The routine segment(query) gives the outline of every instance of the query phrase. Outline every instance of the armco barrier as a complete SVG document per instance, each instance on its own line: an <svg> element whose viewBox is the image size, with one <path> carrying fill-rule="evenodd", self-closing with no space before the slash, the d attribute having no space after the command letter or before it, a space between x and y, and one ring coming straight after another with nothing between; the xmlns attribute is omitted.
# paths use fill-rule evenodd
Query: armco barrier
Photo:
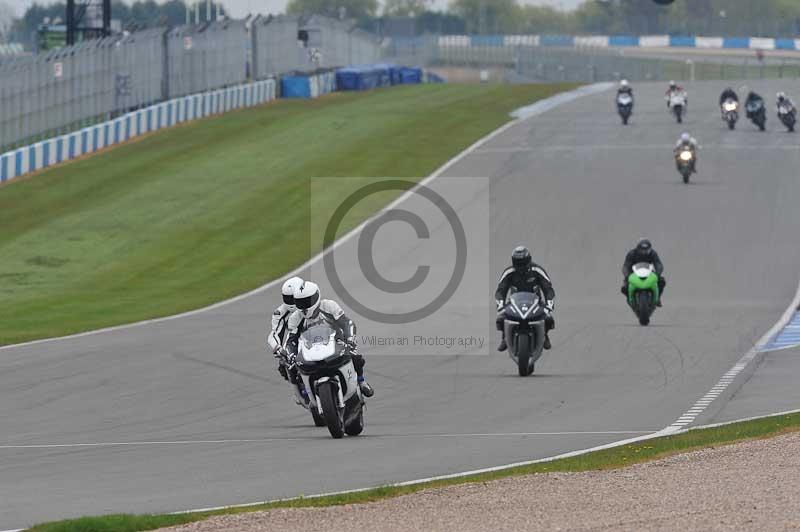
<svg viewBox="0 0 800 532"><path fill-rule="evenodd" d="M742 37L727 38L727 37L723 39L723 48L730 49L746 49L750 47L750 38L740 38Z"/></svg>
<svg viewBox="0 0 800 532"><path fill-rule="evenodd" d="M635 36L610 36L609 39L609 46L632 47L638 47L640 42L639 37Z"/></svg>
<svg viewBox="0 0 800 532"><path fill-rule="evenodd" d="M239 108L252 106L276 99L276 80L269 79L204 93L182 97L131 112L112 120L71 133L50 139L0 155L0 182L5 182L20 176L118 144L152 131Z"/></svg>

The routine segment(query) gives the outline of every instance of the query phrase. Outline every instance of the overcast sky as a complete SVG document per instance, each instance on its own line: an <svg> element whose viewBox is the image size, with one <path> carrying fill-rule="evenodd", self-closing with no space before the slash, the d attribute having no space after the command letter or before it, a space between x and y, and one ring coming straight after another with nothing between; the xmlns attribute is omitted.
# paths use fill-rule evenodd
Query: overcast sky
<svg viewBox="0 0 800 532"><path fill-rule="evenodd" d="M241 17L249 13L260 13L262 14L283 12L288 0L222 0L223 5L228 7L233 17ZM581 0L519 0L523 3L528 4L550 5L566 9L573 8L581 2ZM4 0L16 9L16 13L18 16L24 13L25 9L35 1L33 0ZM434 0L434 5L436 9L443 9L447 6L448 0ZM41 3L51 3L50 0L37 0Z"/></svg>

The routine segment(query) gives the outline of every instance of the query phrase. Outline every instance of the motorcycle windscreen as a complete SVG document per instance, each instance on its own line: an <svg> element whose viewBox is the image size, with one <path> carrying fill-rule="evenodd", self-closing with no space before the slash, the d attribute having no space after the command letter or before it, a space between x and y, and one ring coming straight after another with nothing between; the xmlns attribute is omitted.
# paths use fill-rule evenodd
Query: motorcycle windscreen
<svg viewBox="0 0 800 532"><path fill-rule="evenodd" d="M540 305L540 299L538 295L528 292L516 292L509 298L509 304L517 313L522 319L526 319L536 313Z"/></svg>
<svg viewBox="0 0 800 532"><path fill-rule="evenodd" d="M336 331L329 324L319 324L311 327L302 333L299 339L299 347L298 352L302 361L310 363L323 361L330 357L337 355Z"/></svg>

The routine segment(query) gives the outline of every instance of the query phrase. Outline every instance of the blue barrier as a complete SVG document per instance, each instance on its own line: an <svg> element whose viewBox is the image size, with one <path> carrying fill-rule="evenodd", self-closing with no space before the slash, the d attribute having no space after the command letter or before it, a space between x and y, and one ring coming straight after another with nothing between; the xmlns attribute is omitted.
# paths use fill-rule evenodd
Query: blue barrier
<svg viewBox="0 0 800 532"><path fill-rule="evenodd" d="M776 49L789 50L795 50L795 43L794 39L775 39L775 45Z"/></svg>
<svg viewBox="0 0 800 532"><path fill-rule="evenodd" d="M749 48L750 44L750 38L727 38L727 37L723 39L723 48L738 49L745 49Z"/></svg>
<svg viewBox="0 0 800 532"><path fill-rule="evenodd" d="M422 83L423 79L423 72L421 68L415 67L402 67L400 70L400 78L402 84L418 84Z"/></svg>
<svg viewBox="0 0 800 532"><path fill-rule="evenodd" d="M695 47L696 43L695 37L683 36L670 36L669 41L670 47Z"/></svg>
<svg viewBox="0 0 800 532"><path fill-rule="evenodd" d="M496 47L504 47L504 36L500 35L472 35L470 38L470 42L471 46Z"/></svg>
<svg viewBox="0 0 800 532"><path fill-rule="evenodd" d="M540 45L543 46L568 47L573 47L575 40L573 36L557 35L542 35L540 38Z"/></svg>
<svg viewBox="0 0 800 532"><path fill-rule="evenodd" d="M357 91L368 90L380 87L386 73L386 69L379 69L368 66L358 66L338 69L336 73L336 82L337 90L342 91L356 90Z"/></svg>
<svg viewBox="0 0 800 532"><path fill-rule="evenodd" d="M639 36L625 36L621 35L619 36L609 36L609 46L632 47L639 47Z"/></svg>
<svg viewBox="0 0 800 532"><path fill-rule="evenodd" d="M281 97L286 98L311 98L311 93L310 80L308 76L298 75L300 76L285 76L281 78Z"/></svg>

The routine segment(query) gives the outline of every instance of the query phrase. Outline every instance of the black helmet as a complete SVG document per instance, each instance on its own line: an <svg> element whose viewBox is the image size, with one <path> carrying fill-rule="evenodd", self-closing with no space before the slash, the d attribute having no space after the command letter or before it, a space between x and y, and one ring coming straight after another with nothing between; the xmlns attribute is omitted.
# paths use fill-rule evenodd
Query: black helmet
<svg viewBox="0 0 800 532"><path fill-rule="evenodd" d="M532 261L530 251L524 246L518 246L513 250L511 258L512 260L512 265L516 268L526 268L530 266Z"/></svg>
<svg viewBox="0 0 800 532"><path fill-rule="evenodd" d="M641 239L637 245L637 250L642 253L649 255L652 251L652 246L651 242L647 239Z"/></svg>

